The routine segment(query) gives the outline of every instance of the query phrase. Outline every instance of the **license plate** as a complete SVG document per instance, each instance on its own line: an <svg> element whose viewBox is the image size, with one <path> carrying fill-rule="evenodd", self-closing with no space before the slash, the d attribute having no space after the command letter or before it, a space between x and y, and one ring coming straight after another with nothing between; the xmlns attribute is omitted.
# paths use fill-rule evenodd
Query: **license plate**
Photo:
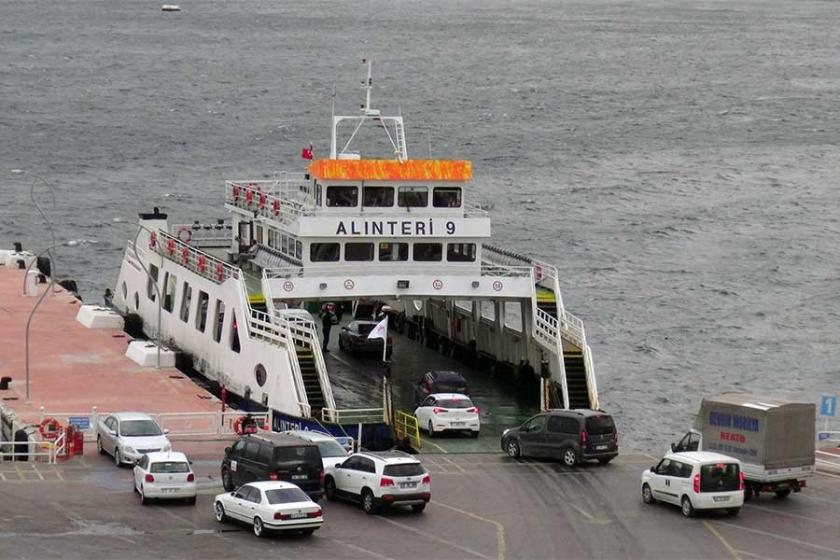
<svg viewBox="0 0 840 560"><path fill-rule="evenodd" d="M164 488L163 487L162 492L166 494L173 493L179 492L177 488Z"/></svg>
<svg viewBox="0 0 840 560"><path fill-rule="evenodd" d="M457 422L451 422L451 425L454 426L462 426L466 424L465 422L461 422L455 421Z"/></svg>
<svg viewBox="0 0 840 560"><path fill-rule="evenodd" d="M308 478L308 476L306 475L292 475L292 480L304 480Z"/></svg>
<svg viewBox="0 0 840 560"><path fill-rule="evenodd" d="M602 450L606 450L608 447L608 445L598 445L594 448L599 451Z"/></svg>
<svg viewBox="0 0 840 560"><path fill-rule="evenodd" d="M290 515L290 518L294 519L298 519L307 517L307 514L302 512L297 512L299 513L294 513Z"/></svg>
<svg viewBox="0 0 840 560"><path fill-rule="evenodd" d="M713 499L716 502L720 502L729 501L730 498L727 496L714 496Z"/></svg>
<svg viewBox="0 0 840 560"><path fill-rule="evenodd" d="M415 488L417 484L416 482L402 482L398 484L400 488Z"/></svg>

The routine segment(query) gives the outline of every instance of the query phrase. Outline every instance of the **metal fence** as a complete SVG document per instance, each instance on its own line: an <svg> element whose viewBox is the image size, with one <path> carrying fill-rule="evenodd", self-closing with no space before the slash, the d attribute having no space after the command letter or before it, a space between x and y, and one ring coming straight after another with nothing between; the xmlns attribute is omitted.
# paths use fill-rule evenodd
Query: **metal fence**
<svg viewBox="0 0 840 560"><path fill-rule="evenodd" d="M395 411L394 427L395 433L398 440L408 438L411 443L413 448L419 450L421 447L421 441L418 420L415 415L402 411Z"/></svg>

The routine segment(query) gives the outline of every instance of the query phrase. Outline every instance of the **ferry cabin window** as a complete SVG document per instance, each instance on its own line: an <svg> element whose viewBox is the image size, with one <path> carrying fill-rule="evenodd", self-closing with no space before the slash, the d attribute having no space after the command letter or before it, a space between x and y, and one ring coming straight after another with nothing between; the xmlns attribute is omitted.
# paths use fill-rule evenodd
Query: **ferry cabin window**
<svg viewBox="0 0 840 560"><path fill-rule="evenodd" d="M295 258L300 259L302 259L302 242L298 241L295 241Z"/></svg>
<svg viewBox="0 0 840 560"><path fill-rule="evenodd" d="M213 328L213 338L215 342L220 342L221 340L223 326L224 322L225 310L225 305L221 300L217 300L215 310L215 318Z"/></svg>
<svg viewBox="0 0 840 560"><path fill-rule="evenodd" d="M335 262L339 260L340 254L340 243L312 243L310 246L310 260L313 262Z"/></svg>
<svg viewBox="0 0 840 560"><path fill-rule="evenodd" d="M264 244L263 232L263 228L262 226L258 226L254 229L256 229L256 242L260 244Z"/></svg>
<svg viewBox="0 0 840 560"><path fill-rule="evenodd" d="M177 277L167 272L165 275L164 286L164 291L163 298L164 296L163 308L168 312L172 312L176 295L177 283Z"/></svg>
<svg viewBox="0 0 840 560"><path fill-rule="evenodd" d="M189 318L191 302L192 288L187 282L184 282L182 292L182 296L180 312L180 317L183 322L188 322Z"/></svg>
<svg viewBox="0 0 840 560"><path fill-rule="evenodd" d="M147 296L149 300L153 302L156 301L156 286L159 276L159 268L153 264L149 264L149 277L147 280Z"/></svg>
<svg viewBox="0 0 840 560"><path fill-rule="evenodd" d="M207 293L203 291L199 291L196 319L196 329L200 332L204 332L206 328L209 301L209 297Z"/></svg>
<svg viewBox="0 0 840 560"><path fill-rule="evenodd" d="M344 261L372 261L374 258L374 243L365 243L349 242L345 244L345 254Z"/></svg>
<svg viewBox="0 0 840 560"><path fill-rule="evenodd" d="M433 207L461 207L461 187L438 187L433 189Z"/></svg>
<svg viewBox="0 0 840 560"><path fill-rule="evenodd" d="M408 243L379 243L379 261L408 261L409 247Z"/></svg>
<svg viewBox="0 0 840 560"><path fill-rule="evenodd" d="M376 187L366 186L363 190L363 207L392 207L394 202L394 189L391 187Z"/></svg>
<svg viewBox="0 0 840 560"><path fill-rule="evenodd" d="M232 316L230 334L230 349L239 354L240 350L239 325L238 326L236 315L233 311Z"/></svg>
<svg viewBox="0 0 840 560"><path fill-rule="evenodd" d="M428 206L428 187L399 187L398 202L398 206L403 207L424 207Z"/></svg>
<svg viewBox="0 0 840 560"><path fill-rule="evenodd" d="M442 261L442 243L415 243L413 247L413 260L416 261L428 262L433 261Z"/></svg>
<svg viewBox="0 0 840 560"><path fill-rule="evenodd" d="M474 262L476 259L476 245L473 243L449 243L447 246L447 261L452 262Z"/></svg>
<svg viewBox="0 0 840 560"><path fill-rule="evenodd" d="M358 203L358 187L354 186L331 186L327 188L327 207L355 207Z"/></svg>

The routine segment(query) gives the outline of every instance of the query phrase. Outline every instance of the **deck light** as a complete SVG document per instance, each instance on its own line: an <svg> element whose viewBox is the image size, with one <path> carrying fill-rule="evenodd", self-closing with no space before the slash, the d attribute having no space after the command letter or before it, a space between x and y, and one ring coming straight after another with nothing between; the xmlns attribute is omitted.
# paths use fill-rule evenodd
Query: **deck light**
<svg viewBox="0 0 840 560"><path fill-rule="evenodd" d="M398 280L397 283L397 288L400 289L408 289L409 287L409 280Z"/></svg>

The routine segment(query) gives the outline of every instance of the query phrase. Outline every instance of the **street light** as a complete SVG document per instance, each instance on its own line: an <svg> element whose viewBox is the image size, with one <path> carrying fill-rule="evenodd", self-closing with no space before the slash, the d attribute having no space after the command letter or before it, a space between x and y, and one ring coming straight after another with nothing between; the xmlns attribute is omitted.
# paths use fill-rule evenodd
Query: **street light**
<svg viewBox="0 0 840 560"><path fill-rule="evenodd" d="M39 180L45 184L50 191L53 205L53 209L55 209L55 190L51 183L42 176L36 173L22 169L16 168L11 170L11 173L27 175L34 178L30 190L30 196L33 203L50 230L51 236L51 243L50 250L58 246L55 237L55 230L52 221L48 218L36 199L34 191L36 184ZM51 269L50 277L52 278L57 275L56 257L50 252L51 262Z"/></svg>

